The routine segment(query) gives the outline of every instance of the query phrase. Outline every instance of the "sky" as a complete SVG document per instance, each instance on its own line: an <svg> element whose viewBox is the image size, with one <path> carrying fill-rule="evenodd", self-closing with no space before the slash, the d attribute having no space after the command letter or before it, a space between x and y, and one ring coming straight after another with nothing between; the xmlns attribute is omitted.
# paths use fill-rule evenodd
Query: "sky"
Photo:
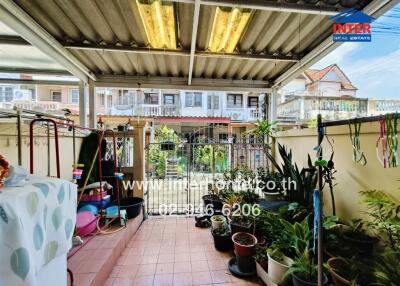
<svg viewBox="0 0 400 286"><path fill-rule="evenodd" d="M400 99L400 4L399 4L372 23L372 43L345 43L314 65L312 68L321 69L335 63L344 71L354 85L358 88L357 97L370 98Z"/></svg>

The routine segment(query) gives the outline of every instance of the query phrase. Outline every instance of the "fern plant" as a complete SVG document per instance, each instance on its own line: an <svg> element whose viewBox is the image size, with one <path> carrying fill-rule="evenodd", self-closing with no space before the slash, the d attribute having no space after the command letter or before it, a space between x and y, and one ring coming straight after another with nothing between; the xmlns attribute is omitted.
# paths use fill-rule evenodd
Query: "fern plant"
<svg viewBox="0 0 400 286"><path fill-rule="evenodd" d="M385 286L398 286L400 283L400 268L399 264L400 258L400 252L386 252L376 258L376 264L374 273L376 278L377 283L373 285Z"/></svg>
<svg viewBox="0 0 400 286"><path fill-rule="evenodd" d="M400 206L399 202L382 191L376 190L369 190L360 192L363 197L363 201L367 206L367 214L371 217L371 221L367 222L367 225L373 229L376 233L383 241L387 242L389 247L394 251L400 251Z"/></svg>

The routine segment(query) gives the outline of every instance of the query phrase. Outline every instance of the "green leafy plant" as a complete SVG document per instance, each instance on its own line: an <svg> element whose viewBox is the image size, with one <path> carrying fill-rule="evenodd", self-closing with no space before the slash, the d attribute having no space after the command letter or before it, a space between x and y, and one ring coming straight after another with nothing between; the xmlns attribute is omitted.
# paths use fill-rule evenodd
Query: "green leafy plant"
<svg viewBox="0 0 400 286"><path fill-rule="evenodd" d="M214 234L220 236L229 236L231 233L229 226L226 223L224 224L219 228L213 230Z"/></svg>
<svg viewBox="0 0 400 286"><path fill-rule="evenodd" d="M266 263L268 259L268 248L265 246L256 245L254 259L258 262L262 264Z"/></svg>
<svg viewBox="0 0 400 286"><path fill-rule="evenodd" d="M286 275L293 274L306 281L316 281L318 270L317 266L313 261L308 249L307 249L296 258L286 274Z"/></svg>
<svg viewBox="0 0 400 286"><path fill-rule="evenodd" d="M376 264L374 273L376 280L376 285L383 286L398 286L400 282L400 269L399 265L400 257L400 252L389 251L382 254L376 257Z"/></svg>
<svg viewBox="0 0 400 286"><path fill-rule="evenodd" d="M266 193L273 193L277 192L283 196L284 186L283 188L282 181L283 177L279 172L275 172L270 170L267 168L259 167L257 170L257 179L261 182L263 183L263 187L262 191ZM270 188L274 186L274 189L270 189Z"/></svg>
<svg viewBox="0 0 400 286"><path fill-rule="evenodd" d="M313 236L308 222L308 218L305 218L301 223L297 222L292 224L284 220L280 220L283 227L283 233L288 239L288 247L292 248L298 256L302 255L306 251L308 250L311 240Z"/></svg>
<svg viewBox="0 0 400 286"><path fill-rule="evenodd" d="M368 226L373 229L376 233L383 241L387 242L390 248L394 251L400 251L400 206L399 202L382 191L375 190L366 191L360 192L364 198L363 201L367 206L367 213L372 220L366 223Z"/></svg>
<svg viewBox="0 0 400 286"><path fill-rule="evenodd" d="M313 191L316 187L317 183L317 170L314 166L309 155L308 156L308 167L304 168L300 171L296 163L293 163L293 158L292 151L287 151L284 145L278 144L278 148L280 156L283 162L280 166L275 159L271 154L267 154L268 157L277 170L287 182L285 193L285 199L290 202L296 202L303 206L312 210L313 198Z"/></svg>

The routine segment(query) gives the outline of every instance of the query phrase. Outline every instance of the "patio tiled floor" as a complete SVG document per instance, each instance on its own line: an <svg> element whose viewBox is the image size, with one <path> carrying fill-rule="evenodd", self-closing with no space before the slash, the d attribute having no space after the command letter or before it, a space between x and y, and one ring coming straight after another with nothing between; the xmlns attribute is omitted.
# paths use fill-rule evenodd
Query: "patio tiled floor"
<svg viewBox="0 0 400 286"><path fill-rule="evenodd" d="M199 229L194 226L194 218L167 217L169 218L151 218L145 221L131 240L114 268L105 286L177 286L194 285L247 285L263 285L256 280L249 281L237 278L231 274L227 268L227 263L231 257L231 253L222 253L215 250L209 229Z"/></svg>

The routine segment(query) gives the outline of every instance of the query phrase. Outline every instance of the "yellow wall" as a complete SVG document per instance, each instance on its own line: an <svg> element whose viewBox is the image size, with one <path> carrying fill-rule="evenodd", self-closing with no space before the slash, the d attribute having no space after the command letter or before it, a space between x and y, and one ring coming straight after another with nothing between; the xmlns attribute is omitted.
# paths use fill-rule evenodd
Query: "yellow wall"
<svg viewBox="0 0 400 286"><path fill-rule="evenodd" d="M331 127L328 128L327 133L330 134L334 141L334 158L335 166L338 172L335 174L337 185L335 188L336 210L341 219L346 220L356 217L363 217L362 211L365 210L360 202L361 198L358 192L363 190L378 189L385 191L400 200L400 173L398 168L386 169L381 166L376 155L376 144L379 134L379 123L364 123L361 128L361 147L368 161L366 166L360 165L352 161L352 148L349 137L349 126ZM316 157L316 153L313 149L317 144L316 129L303 129L301 130L291 130L280 132L276 141L294 150L293 151L294 160L298 163L299 167L305 166L307 162L307 153L311 154L313 161ZM324 193L325 209L327 214L331 214L331 203L328 188ZM326 152L330 153L329 145L325 140L322 145Z"/></svg>
<svg viewBox="0 0 400 286"><path fill-rule="evenodd" d="M0 123L0 154L6 157L9 162L14 165L18 164L17 134L16 123ZM61 177L68 180L72 179L73 150L72 145L72 132L61 132L59 139L60 157L60 163ZM47 137L43 134L44 128L39 129L35 129L35 140L36 144L34 148L34 173L38 175L45 176L47 175ZM23 124L22 151L22 165L29 173L29 153L29 135L28 124ZM51 138L51 176L56 176L56 166L54 138ZM82 139L78 137L76 140L76 158L78 158Z"/></svg>

